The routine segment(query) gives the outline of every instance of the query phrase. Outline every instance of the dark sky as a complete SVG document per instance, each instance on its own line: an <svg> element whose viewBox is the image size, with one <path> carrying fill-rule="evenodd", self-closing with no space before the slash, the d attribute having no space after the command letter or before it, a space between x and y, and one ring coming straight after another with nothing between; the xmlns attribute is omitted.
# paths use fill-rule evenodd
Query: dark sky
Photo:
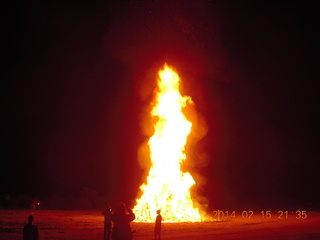
<svg viewBox="0 0 320 240"><path fill-rule="evenodd" d="M95 188L101 195L110 195L130 202L134 199L143 180L143 171L137 160L138 147L148 138L142 132L142 118L151 98L157 72L165 61L176 67L182 79L185 93L192 96L199 114L207 126L207 135L196 144L194 164L190 170L195 176L201 175L205 180L199 192L208 199L211 207L229 207L302 204L319 202L319 162L318 89L315 84L319 79L319 58L315 6L303 2L283 1L272 3L265 1L168 1L122 1L112 4L107 1L7 1L4 7L1 64L2 93L1 98L2 126L1 193L50 196L56 194L76 194L85 187Z"/></svg>

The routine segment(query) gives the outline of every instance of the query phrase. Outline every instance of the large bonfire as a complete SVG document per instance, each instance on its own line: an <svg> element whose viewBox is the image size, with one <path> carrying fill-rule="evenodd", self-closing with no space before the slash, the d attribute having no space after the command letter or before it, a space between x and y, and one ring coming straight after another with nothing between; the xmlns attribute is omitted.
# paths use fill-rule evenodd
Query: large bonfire
<svg viewBox="0 0 320 240"><path fill-rule="evenodd" d="M201 216L198 209L194 205L193 201L190 194L190 189L195 183L193 177L187 172L183 172L181 168L187 157L185 151L188 136L192 129L192 123L187 120L182 110L193 101L189 96L182 96L179 90L179 83L180 79L178 75L172 68L165 64L163 68L159 70L158 88L155 97L155 103L151 112L154 124L154 135L149 139L148 144L150 151L151 166L149 172L146 183L141 186L142 195L137 201L134 211L136 215L136 221L150 222L154 221L157 209L161 211L164 221L173 222L192 222L201 221Z"/></svg>

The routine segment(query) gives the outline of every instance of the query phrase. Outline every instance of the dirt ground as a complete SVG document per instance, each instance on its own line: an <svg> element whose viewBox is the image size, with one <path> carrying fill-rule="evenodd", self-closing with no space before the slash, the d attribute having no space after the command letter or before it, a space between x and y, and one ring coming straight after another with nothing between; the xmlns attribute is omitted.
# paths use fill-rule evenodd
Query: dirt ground
<svg viewBox="0 0 320 240"><path fill-rule="evenodd" d="M291 239L300 240L304 239L313 240L320 239L320 213L308 211L305 219L297 219L295 215L290 213L288 218L279 219L276 213L269 219L262 218L261 213L256 213L250 218L243 218L240 214L232 218L216 220L198 223L163 223L162 240L173 239L189 240L194 239L204 240L217 239L221 240L232 239L277 239L284 240ZM56 239L67 240L102 239L103 229L103 218L98 211L50 211L38 210L34 212L30 211L12 210L0 210L0 240L9 240L22 239L22 230L23 226L26 222L28 215L33 214L35 217L35 224L39 227L40 240L51 240ZM154 223L140 223L132 222L132 230L135 230L134 239L139 240L152 240Z"/></svg>

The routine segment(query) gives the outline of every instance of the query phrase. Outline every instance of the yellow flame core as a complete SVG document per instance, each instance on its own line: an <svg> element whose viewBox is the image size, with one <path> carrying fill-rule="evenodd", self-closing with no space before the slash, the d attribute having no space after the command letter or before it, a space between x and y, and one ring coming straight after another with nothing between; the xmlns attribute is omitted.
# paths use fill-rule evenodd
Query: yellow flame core
<svg viewBox="0 0 320 240"><path fill-rule="evenodd" d="M150 138L148 143L150 150L151 167L147 179L147 184L143 184L140 188L144 194L137 201L134 211L136 215L136 221L154 222L157 210L160 209L164 221L171 222L190 222L201 221L201 217L198 209L194 205L189 191L191 186L195 184L193 177L187 172L181 172L181 166L186 159L185 148L187 137L191 133L192 123L188 121L182 111L187 104L193 102L189 96L181 96L179 89L179 83L180 79L178 75L175 71L165 64L163 69L159 71L158 88L156 95L156 103L151 112L152 117L155 121L154 128L154 135Z"/></svg>

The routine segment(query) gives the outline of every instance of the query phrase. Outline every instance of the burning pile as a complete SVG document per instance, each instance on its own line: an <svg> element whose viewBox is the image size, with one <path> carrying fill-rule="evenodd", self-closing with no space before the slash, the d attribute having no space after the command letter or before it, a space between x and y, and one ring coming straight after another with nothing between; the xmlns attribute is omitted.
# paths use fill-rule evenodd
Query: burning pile
<svg viewBox="0 0 320 240"><path fill-rule="evenodd" d="M186 221L190 222L201 221L199 210L195 207L190 194L190 187L195 184L193 177L187 172L182 172L181 167L186 159L185 148L187 137L190 133L192 128L192 123L188 121L182 111L188 103L192 103L190 96L182 96L179 91L179 83L180 79L177 73L171 68L165 64L163 69L159 70L158 89L155 96L156 102L151 112L154 124L154 135L149 139L148 144L150 151L151 167L147 179L147 183L140 187L143 193L134 208L135 213L138 221L154 222L156 210L160 209L164 220L170 222L181 222Z"/></svg>

